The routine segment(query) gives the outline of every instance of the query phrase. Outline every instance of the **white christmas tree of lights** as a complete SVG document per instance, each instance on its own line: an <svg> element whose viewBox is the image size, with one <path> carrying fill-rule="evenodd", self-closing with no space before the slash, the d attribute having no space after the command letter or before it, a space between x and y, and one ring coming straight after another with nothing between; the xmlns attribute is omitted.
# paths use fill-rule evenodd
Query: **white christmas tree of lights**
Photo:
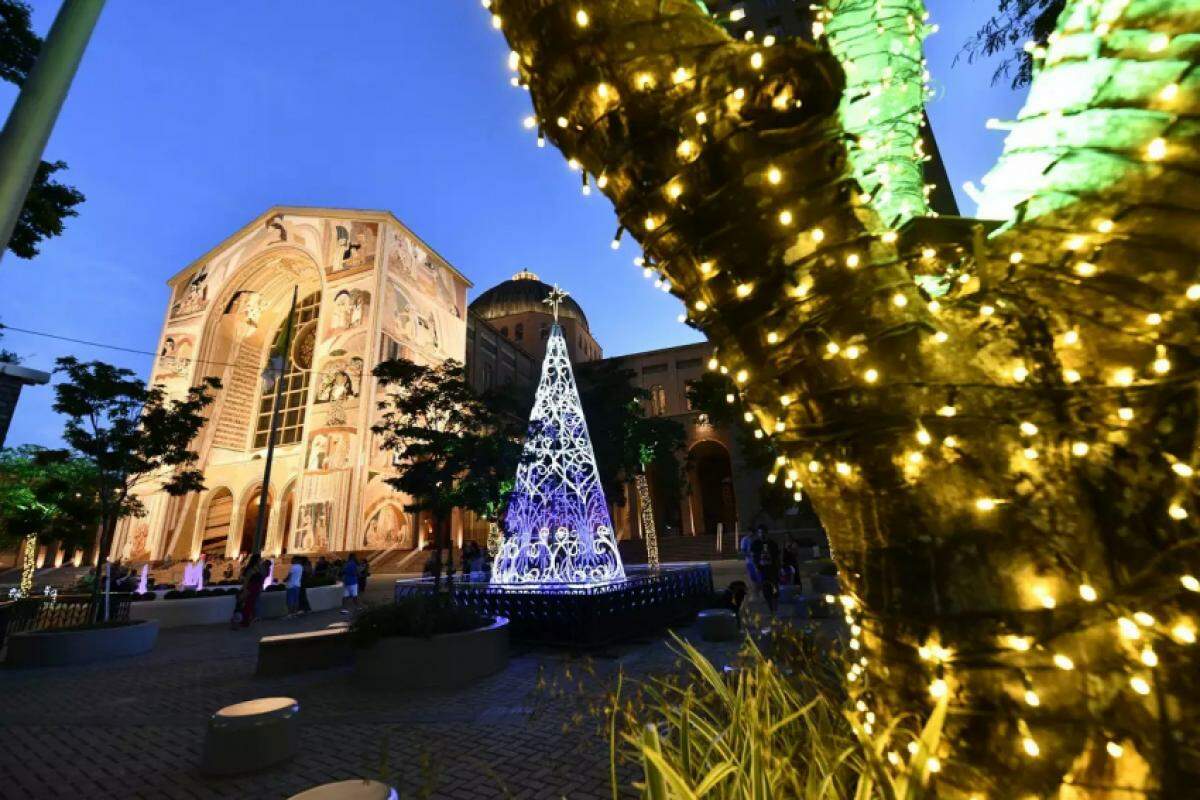
<svg viewBox="0 0 1200 800"><path fill-rule="evenodd" d="M584 586L622 580L625 576L570 362L566 343L558 322L558 307L567 294L555 285L545 302L553 308L554 315L521 463L517 471L514 492L505 517L505 539L494 560L491 583L501 585L553 585Z"/></svg>

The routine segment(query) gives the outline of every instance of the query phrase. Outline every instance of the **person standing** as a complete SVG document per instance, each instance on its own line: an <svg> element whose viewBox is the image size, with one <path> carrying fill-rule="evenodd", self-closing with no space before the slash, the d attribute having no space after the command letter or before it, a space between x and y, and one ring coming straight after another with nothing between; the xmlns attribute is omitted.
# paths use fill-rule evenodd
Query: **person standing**
<svg viewBox="0 0 1200 800"><path fill-rule="evenodd" d="M312 612L307 593L308 587L312 584L314 577L314 572L311 560L307 556L301 555L299 557L302 568L302 572L299 596L299 612L302 614L308 614Z"/></svg>
<svg viewBox="0 0 1200 800"><path fill-rule="evenodd" d="M239 595L241 607L241 628L247 628L256 617L257 602L262 590L265 577L262 564L258 554L253 554L249 559L243 573L243 581L241 591Z"/></svg>
<svg viewBox="0 0 1200 800"><path fill-rule="evenodd" d="M370 574L370 563L365 557L359 564L357 584L358 584L358 598L362 598L365 594L367 584L367 580Z"/></svg>
<svg viewBox="0 0 1200 800"><path fill-rule="evenodd" d="M291 562L285 583L286 591L286 599L289 617L299 613L303 574L303 567L298 556L293 556Z"/></svg>
<svg viewBox="0 0 1200 800"><path fill-rule="evenodd" d="M350 613L349 606L353 605L356 610L359 606L358 591L359 565L356 557L352 552L342 567L341 574L343 585L343 604L342 613Z"/></svg>

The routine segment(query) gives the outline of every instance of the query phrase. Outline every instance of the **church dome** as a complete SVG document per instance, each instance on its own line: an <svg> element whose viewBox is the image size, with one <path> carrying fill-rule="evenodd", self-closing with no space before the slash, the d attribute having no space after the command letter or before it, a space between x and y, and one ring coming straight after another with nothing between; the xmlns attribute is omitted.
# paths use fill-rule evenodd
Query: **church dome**
<svg viewBox="0 0 1200 800"><path fill-rule="evenodd" d="M543 282L532 272L522 270L509 279L485 291L469 305L470 309L487 321L512 315L532 312L550 314L550 308L544 301L552 291L552 286ZM562 302L559 309L560 318L576 319L585 329L590 331L586 317L582 309L575 300L568 296Z"/></svg>

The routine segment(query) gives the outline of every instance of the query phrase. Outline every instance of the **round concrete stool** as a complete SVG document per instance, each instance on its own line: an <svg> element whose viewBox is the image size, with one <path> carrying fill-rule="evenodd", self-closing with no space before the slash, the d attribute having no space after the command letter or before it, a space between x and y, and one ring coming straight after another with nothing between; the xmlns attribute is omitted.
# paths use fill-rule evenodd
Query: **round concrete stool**
<svg viewBox="0 0 1200 800"><path fill-rule="evenodd" d="M698 617L699 631L702 639L706 641L729 641L738 638L738 623L736 614L732 611L727 609L708 609L699 612Z"/></svg>
<svg viewBox="0 0 1200 800"><path fill-rule="evenodd" d="M321 785L291 796L288 800L398 800L398 795L395 790L383 783L371 780L348 780Z"/></svg>
<svg viewBox="0 0 1200 800"><path fill-rule="evenodd" d="M205 740L201 768L203 772L212 775L229 775L254 771L266 768L292 757L297 752L299 703L295 699L283 697L272 697L252 700L228 706L218 711L210 718Z"/></svg>

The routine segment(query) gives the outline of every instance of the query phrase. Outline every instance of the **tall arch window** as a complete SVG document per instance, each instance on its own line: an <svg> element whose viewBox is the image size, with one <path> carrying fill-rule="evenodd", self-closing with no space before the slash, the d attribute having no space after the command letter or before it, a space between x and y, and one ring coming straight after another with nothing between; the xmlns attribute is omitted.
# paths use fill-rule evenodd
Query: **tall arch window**
<svg viewBox="0 0 1200 800"><path fill-rule="evenodd" d="M650 396L649 400L650 406L650 414L653 416L664 416L667 412L667 395L664 387L660 384L655 384L649 390Z"/></svg>
<svg viewBox="0 0 1200 800"><path fill-rule="evenodd" d="M299 441L302 435L311 371L320 301L320 293L316 292L304 298L296 307L292 340L280 392L280 417L276 441L277 445L292 444ZM260 397L253 446L258 449L267 445L276 392L263 389ZM278 355L283 350L287 323L286 318L278 327L264 367L268 366L271 355Z"/></svg>

